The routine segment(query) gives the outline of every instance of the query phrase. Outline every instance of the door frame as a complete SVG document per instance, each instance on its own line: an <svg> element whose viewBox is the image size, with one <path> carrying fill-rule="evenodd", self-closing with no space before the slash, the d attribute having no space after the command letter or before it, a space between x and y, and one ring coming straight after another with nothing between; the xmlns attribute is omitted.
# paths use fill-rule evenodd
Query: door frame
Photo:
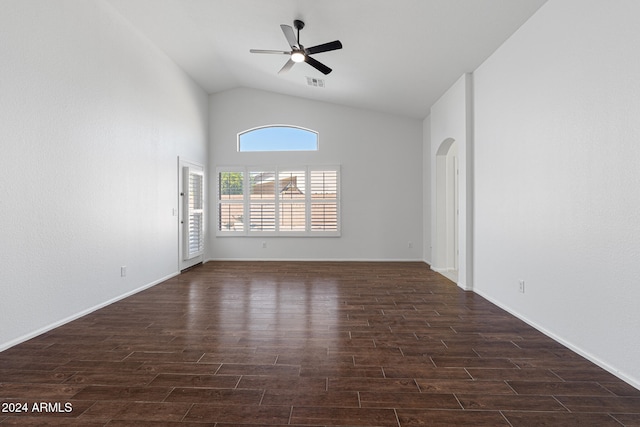
<svg viewBox="0 0 640 427"><path fill-rule="evenodd" d="M178 206L178 262L179 270L183 271L196 265L204 262L204 254L206 251L207 224L206 205L206 170L204 165L178 157L178 184L177 188ZM186 228L185 224L186 218L185 199L185 194L187 190L184 186L184 174L183 172L185 167L202 170L203 176L203 207L204 211L203 216L203 236L205 243L205 251L200 255L186 260L184 259L185 247L185 232Z"/></svg>

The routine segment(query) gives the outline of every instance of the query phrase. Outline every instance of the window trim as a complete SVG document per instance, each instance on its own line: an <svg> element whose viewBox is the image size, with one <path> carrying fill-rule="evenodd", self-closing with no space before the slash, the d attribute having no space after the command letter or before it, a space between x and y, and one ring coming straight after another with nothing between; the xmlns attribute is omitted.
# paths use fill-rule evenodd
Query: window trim
<svg viewBox="0 0 640 427"><path fill-rule="evenodd" d="M258 166L220 166L216 168L216 237L341 237L341 169L339 165L287 166L260 165ZM275 212L275 231L267 231L251 230L248 226L243 226L243 230L225 230L220 228L220 206L225 200L221 199L220 188L220 174L224 172L237 172L243 174L243 196L242 200L243 210L243 218L248 218L251 206L250 191L250 173L259 171L274 172L277 182L280 172L304 171L306 188L304 201L305 207L305 231L294 231L280 230L280 207L281 201L279 196L274 194ZM336 172L336 198L323 201L313 201L311 194L311 185L310 178L313 171L331 171ZM313 230L311 222L311 210L313 203L324 203L329 204L336 203L336 230Z"/></svg>
<svg viewBox="0 0 640 427"><path fill-rule="evenodd" d="M284 152L316 152L320 150L320 141L319 132L312 129L307 128L300 126L285 124L270 124L256 127L239 132L236 139L237 141L237 152L241 153L245 153ZM241 147L240 140L241 136L249 133L263 129L268 129L271 128L290 128L300 130L311 133L315 134L316 144L316 148L310 150L302 149L280 150L242 150Z"/></svg>

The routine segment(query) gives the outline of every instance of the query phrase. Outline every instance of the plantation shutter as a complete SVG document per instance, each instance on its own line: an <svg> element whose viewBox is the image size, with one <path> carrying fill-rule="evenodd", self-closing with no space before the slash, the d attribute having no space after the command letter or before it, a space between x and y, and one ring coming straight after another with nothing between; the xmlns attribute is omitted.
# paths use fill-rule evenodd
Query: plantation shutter
<svg viewBox="0 0 640 427"><path fill-rule="evenodd" d="M306 228L306 170L281 170L278 172L279 198L279 230L283 232L304 232Z"/></svg>
<svg viewBox="0 0 640 427"><path fill-rule="evenodd" d="M249 171L249 177L250 183L249 206L250 231L275 231L276 227L276 194L277 184L275 171Z"/></svg>
<svg viewBox="0 0 640 427"><path fill-rule="evenodd" d="M184 245L184 259L187 260L202 255L204 251L204 179L203 172L189 167L183 167L183 185L186 187L184 193L184 225L185 229L183 235L185 240Z"/></svg>
<svg viewBox="0 0 640 427"><path fill-rule="evenodd" d="M311 231L338 231L338 170L310 170L311 215Z"/></svg>
<svg viewBox="0 0 640 427"><path fill-rule="evenodd" d="M340 220L340 166L295 166L289 167L259 166L249 167L223 166L217 168L217 236L242 236L339 237L341 233Z"/></svg>
<svg viewBox="0 0 640 427"><path fill-rule="evenodd" d="M240 232L245 230L244 222L244 171L234 170L232 171L223 171L218 173L218 231L227 232Z"/></svg>

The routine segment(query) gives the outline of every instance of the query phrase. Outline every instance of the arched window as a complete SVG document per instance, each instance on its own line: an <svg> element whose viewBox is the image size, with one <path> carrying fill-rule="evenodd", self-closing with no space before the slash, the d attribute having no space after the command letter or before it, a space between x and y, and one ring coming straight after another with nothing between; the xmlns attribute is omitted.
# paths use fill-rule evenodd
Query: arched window
<svg viewBox="0 0 640 427"><path fill-rule="evenodd" d="M318 151L318 132L299 127L287 125L269 125L248 130L238 134L238 152L285 151Z"/></svg>

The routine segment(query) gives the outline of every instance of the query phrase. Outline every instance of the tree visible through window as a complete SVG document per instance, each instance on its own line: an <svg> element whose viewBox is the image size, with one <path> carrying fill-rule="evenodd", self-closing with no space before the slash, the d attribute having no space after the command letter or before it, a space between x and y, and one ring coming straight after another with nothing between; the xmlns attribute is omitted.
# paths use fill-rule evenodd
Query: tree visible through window
<svg viewBox="0 0 640 427"><path fill-rule="evenodd" d="M238 134L238 152L283 151L318 151L318 133L311 130L293 126L279 125L272 125L248 130Z"/></svg>
<svg viewBox="0 0 640 427"><path fill-rule="evenodd" d="M233 231L244 231L244 172L220 172L218 176L218 230Z"/></svg>

